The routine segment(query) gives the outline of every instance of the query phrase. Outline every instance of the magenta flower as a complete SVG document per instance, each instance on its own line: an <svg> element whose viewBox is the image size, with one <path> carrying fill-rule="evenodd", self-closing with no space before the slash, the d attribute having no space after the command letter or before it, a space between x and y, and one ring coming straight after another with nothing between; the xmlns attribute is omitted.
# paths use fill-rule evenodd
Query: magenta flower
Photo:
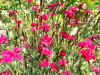
<svg viewBox="0 0 100 75"><path fill-rule="evenodd" d="M94 39L95 39L99 37L99 36L100 35L96 34L91 37Z"/></svg>
<svg viewBox="0 0 100 75"><path fill-rule="evenodd" d="M23 22L20 20L16 20L16 23L21 24Z"/></svg>
<svg viewBox="0 0 100 75"><path fill-rule="evenodd" d="M85 9L84 8L84 12L89 14L93 14L91 10Z"/></svg>
<svg viewBox="0 0 100 75"><path fill-rule="evenodd" d="M39 8L38 5L34 5L32 9L33 10L37 10Z"/></svg>
<svg viewBox="0 0 100 75"><path fill-rule="evenodd" d="M43 29L44 32L48 32L50 28L50 26L45 22L43 22L40 26L39 30L40 29Z"/></svg>
<svg viewBox="0 0 100 75"><path fill-rule="evenodd" d="M53 62L49 65L52 67L55 67L56 66L55 62Z"/></svg>
<svg viewBox="0 0 100 75"><path fill-rule="evenodd" d="M69 17L70 18L74 18L75 17L75 13L71 10L65 10L65 15Z"/></svg>
<svg viewBox="0 0 100 75"><path fill-rule="evenodd" d="M42 51L41 53L46 56L51 57L52 55L52 50L47 49L49 48L44 47L43 46Z"/></svg>
<svg viewBox="0 0 100 75"><path fill-rule="evenodd" d="M22 56L18 54L13 55L15 56L15 57L18 61L22 61Z"/></svg>
<svg viewBox="0 0 100 75"><path fill-rule="evenodd" d="M67 64L67 60L63 59L59 59L58 61L58 65L61 66L65 66Z"/></svg>
<svg viewBox="0 0 100 75"><path fill-rule="evenodd" d="M49 12L48 15L52 15L56 16L58 14L51 12Z"/></svg>
<svg viewBox="0 0 100 75"><path fill-rule="evenodd" d="M93 66L92 65L91 69L94 73L98 74L99 72L99 67Z"/></svg>
<svg viewBox="0 0 100 75"><path fill-rule="evenodd" d="M86 45L91 51L95 49L94 43L93 45L92 42L88 37L85 41Z"/></svg>
<svg viewBox="0 0 100 75"><path fill-rule="evenodd" d="M40 38L40 45L50 46L52 43L52 39L53 41L52 37L47 34L45 35L44 36Z"/></svg>
<svg viewBox="0 0 100 75"><path fill-rule="evenodd" d="M86 43L84 42L78 42L78 47L81 48L85 47L86 45Z"/></svg>
<svg viewBox="0 0 100 75"><path fill-rule="evenodd" d="M42 63L41 61L40 63L40 67L48 67L50 63L49 62L47 59L43 59Z"/></svg>
<svg viewBox="0 0 100 75"><path fill-rule="evenodd" d="M51 68L52 72L56 72L56 68L54 67Z"/></svg>
<svg viewBox="0 0 100 75"><path fill-rule="evenodd" d="M37 30L36 27L31 27L30 30L30 32L33 32Z"/></svg>
<svg viewBox="0 0 100 75"><path fill-rule="evenodd" d="M33 0L24 0L27 2L32 3Z"/></svg>
<svg viewBox="0 0 100 75"><path fill-rule="evenodd" d="M55 62L53 62L49 65L51 66L51 70L54 72L56 72L56 67L55 69L56 65Z"/></svg>
<svg viewBox="0 0 100 75"><path fill-rule="evenodd" d="M71 75L71 72L70 71L66 71L64 70L60 73L63 75Z"/></svg>
<svg viewBox="0 0 100 75"><path fill-rule="evenodd" d="M79 50L78 53L83 55L80 55L85 59L87 60L85 61L88 61L92 59L95 61L96 59L92 52L90 51L92 50L86 49L81 49L83 50Z"/></svg>
<svg viewBox="0 0 100 75"><path fill-rule="evenodd" d="M59 3L59 6L62 7L65 5L63 3Z"/></svg>
<svg viewBox="0 0 100 75"><path fill-rule="evenodd" d="M10 75L9 71L4 71L6 72L0 73L0 75Z"/></svg>
<svg viewBox="0 0 100 75"><path fill-rule="evenodd" d="M14 56L13 52L7 50L3 50L1 54L2 56L2 62L6 63L10 63L14 60Z"/></svg>
<svg viewBox="0 0 100 75"><path fill-rule="evenodd" d="M33 27L39 25L37 23L33 22L32 22L31 26Z"/></svg>
<svg viewBox="0 0 100 75"><path fill-rule="evenodd" d="M74 12L78 10L79 9L73 6L71 6L68 8Z"/></svg>
<svg viewBox="0 0 100 75"><path fill-rule="evenodd" d="M20 48L18 47L14 47L12 51L17 54L20 54L21 52Z"/></svg>
<svg viewBox="0 0 100 75"><path fill-rule="evenodd" d="M86 42L78 42L78 47L81 48L89 48L90 51L91 49L91 51L95 49L94 43L93 45L92 42L88 37L85 41Z"/></svg>
<svg viewBox="0 0 100 75"><path fill-rule="evenodd" d="M22 59L22 56L19 54L21 53L20 48L16 47L14 47L12 51L6 50L4 50L1 52L2 58L0 58L0 62L9 63L13 62L14 58L15 58L19 61L23 60Z"/></svg>
<svg viewBox="0 0 100 75"><path fill-rule="evenodd" d="M42 20L46 20L48 16L46 14L42 14L42 16L41 14Z"/></svg>
<svg viewBox="0 0 100 75"><path fill-rule="evenodd" d="M20 55L21 51L20 48L16 47L14 47L12 52L13 52L15 58L19 61L23 60L22 59L22 56Z"/></svg>
<svg viewBox="0 0 100 75"><path fill-rule="evenodd" d="M4 62L3 61L2 57L1 59L0 57L0 63Z"/></svg>
<svg viewBox="0 0 100 75"><path fill-rule="evenodd" d="M52 12L48 12L48 15L53 15L53 13Z"/></svg>

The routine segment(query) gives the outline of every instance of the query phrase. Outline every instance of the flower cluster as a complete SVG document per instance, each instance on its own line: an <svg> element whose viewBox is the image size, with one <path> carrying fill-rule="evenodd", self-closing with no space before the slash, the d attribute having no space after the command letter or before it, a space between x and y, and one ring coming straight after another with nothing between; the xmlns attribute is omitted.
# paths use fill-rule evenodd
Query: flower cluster
<svg viewBox="0 0 100 75"><path fill-rule="evenodd" d="M13 62L14 58L15 58L19 61L23 60L22 59L22 56L19 54L21 53L20 48L16 47L15 47L11 50L13 51L7 50L3 50L1 54L2 56L2 58L0 58L0 62L5 63L9 63Z"/></svg>
<svg viewBox="0 0 100 75"><path fill-rule="evenodd" d="M93 55L93 51L95 48L94 44L92 44L92 42L88 37L86 40L82 42L78 42L78 47L82 49L80 51L79 49L79 54L82 54L82 57L86 59L86 61L92 60L90 59L96 60L95 56Z"/></svg>
<svg viewBox="0 0 100 75"><path fill-rule="evenodd" d="M70 18L74 18L75 17L75 13L74 12L78 10L78 8L71 6L71 8L70 6L68 10L65 10L65 15L69 17Z"/></svg>

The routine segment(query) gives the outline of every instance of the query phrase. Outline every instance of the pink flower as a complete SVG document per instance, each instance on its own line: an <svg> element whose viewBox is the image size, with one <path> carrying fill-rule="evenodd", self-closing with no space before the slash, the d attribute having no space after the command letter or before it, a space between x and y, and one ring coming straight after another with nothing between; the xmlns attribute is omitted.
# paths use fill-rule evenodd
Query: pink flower
<svg viewBox="0 0 100 75"><path fill-rule="evenodd" d="M42 20L46 20L48 16L46 14L42 14L42 16L41 14Z"/></svg>
<svg viewBox="0 0 100 75"><path fill-rule="evenodd" d="M53 15L53 13L52 12L48 12L48 15Z"/></svg>
<svg viewBox="0 0 100 75"><path fill-rule="evenodd" d="M61 57L62 56L66 56L66 52L62 50L60 52Z"/></svg>
<svg viewBox="0 0 100 75"><path fill-rule="evenodd" d="M78 47L81 48L85 47L86 45L86 43L84 42L78 42Z"/></svg>
<svg viewBox="0 0 100 75"><path fill-rule="evenodd" d="M33 0L24 0L27 2L32 3Z"/></svg>
<svg viewBox="0 0 100 75"><path fill-rule="evenodd" d="M56 66L55 62L53 62L49 65L52 67L55 67Z"/></svg>
<svg viewBox="0 0 100 75"><path fill-rule="evenodd" d="M62 7L65 5L63 3L59 3L59 6Z"/></svg>
<svg viewBox="0 0 100 75"><path fill-rule="evenodd" d="M53 7L58 5L58 3L53 3L49 5L48 4L48 8Z"/></svg>
<svg viewBox="0 0 100 75"><path fill-rule="evenodd" d="M75 37L75 35L70 35L72 40L73 40L77 39Z"/></svg>
<svg viewBox="0 0 100 75"><path fill-rule="evenodd" d="M12 52L13 52L15 58L19 61L23 60L22 59L22 56L20 55L21 51L20 48L16 47L14 47Z"/></svg>
<svg viewBox="0 0 100 75"><path fill-rule="evenodd" d="M71 75L71 72L70 71L66 71L64 70L60 73L63 75Z"/></svg>
<svg viewBox="0 0 100 75"><path fill-rule="evenodd" d="M99 72L99 67L93 66L92 65L91 69L94 73L98 74Z"/></svg>
<svg viewBox="0 0 100 75"><path fill-rule="evenodd" d="M45 22L43 22L40 26L39 30L40 29L43 29L44 32L48 32L50 28L50 26Z"/></svg>
<svg viewBox="0 0 100 75"><path fill-rule="evenodd" d="M92 59L95 61L96 59L92 52L90 51L92 50L86 49L81 49L83 50L79 50L78 53L83 55L80 55L85 59L87 60L85 61L88 61Z"/></svg>
<svg viewBox="0 0 100 75"><path fill-rule="evenodd" d="M92 42L88 37L85 41L86 45L91 51L95 49L94 43L93 45Z"/></svg>
<svg viewBox="0 0 100 75"><path fill-rule="evenodd" d="M95 48L94 44L88 44L88 47L91 51L95 49Z"/></svg>
<svg viewBox="0 0 100 75"><path fill-rule="evenodd" d="M3 50L1 54L3 58L2 57L2 62L7 63L11 63L14 59L14 54L10 51L6 50Z"/></svg>
<svg viewBox="0 0 100 75"><path fill-rule="evenodd" d="M71 6L68 8L74 12L79 9L73 6Z"/></svg>
<svg viewBox="0 0 100 75"><path fill-rule="evenodd" d="M44 36L40 38L40 43L41 45L50 46L52 43L52 39L53 41L52 37L47 34L45 35Z"/></svg>
<svg viewBox="0 0 100 75"><path fill-rule="evenodd" d="M49 62L47 59L43 59L42 63L41 61L40 63L40 67L44 67L42 66L47 67L48 67L50 63Z"/></svg>
<svg viewBox="0 0 100 75"><path fill-rule="evenodd" d="M85 41L86 42L78 42L78 47L80 48L84 48L82 47L87 48L89 48L90 51L91 49L91 51L95 49L94 43L93 45L92 42L88 37Z"/></svg>
<svg viewBox="0 0 100 75"><path fill-rule="evenodd" d="M56 65L53 61L50 65L51 66L51 70L54 72L56 72L56 67L55 69Z"/></svg>
<svg viewBox="0 0 100 75"><path fill-rule="evenodd" d="M92 43L92 42L88 37L87 39L86 37L85 42L87 45Z"/></svg>
<svg viewBox="0 0 100 75"><path fill-rule="evenodd" d="M16 20L16 24L17 23L19 24L23 22L20 20Z"/></svg>
<svg viewBox="0 0 100 75"><path fill-rule="evenodd" d="M85 9L84 8L84 12L89 14L93 14L91 10Z"/></svg>
<svg viewBox="0 0 100 75"><path fill-rule="evenodd" d="M1 59L0 57L0 63L4 62L3 61L2 57Z"/></svg>
<svg viewBox="0 0 100 75"><path fill-rule="evenodd" d="M37 23L34 22L33 21L31 25L32 27L37 26Z"/></svg>
<svg viewBox="0 0 100 75"><path fill-rule="evenodd" d="M65 66L67 64L67 60L63 59L59 59L58 62L59 66Z"/></svg>
<svg viewBox="0 0 100 75"><path fill-rule="evenodd" d="M10 75L9 71L4 71L6 72L0 73L0 75Z"/></svg>
<svg viewBox="0 0 100 75"><path fill-rule="evenodd" d="M52 15L56 16L58 14L51 12L49 12L48 15Z"/></svg>
<svg viewBox="0 0 100 75"><path fill-rule="evenodd" d="M20 48L18 47L14 47L12 51L17 54L20 54L21 52Z"/></svg>
<svg viewBox="0 0 100 75"><path fill-rule="evenodd" d="M37 30L36 27L31 27L30 30L30 32L33 32Z"/></svg>
<svg viewBox="0 0 100 75"><path fill-rule="evenodd" d="M74 18L75 17L75 13L71 10L65 10L65 15L69 17L70 18Z"/></svg>
<svg viewBox="0 0 100 75"><path fill-rule="evenodd" d="M7 50L3 50L1 54L2 56L2 58L0 58L0 62L9 63L13 62L14 58L15 58L19 61L23 60L22 59L22 56L18 55L21 53L20 48L16 47L14 47L12 51Z"/></svg>
<svg viewBox="0 0 100 75"><path fill-rule="evenodd" d="M13 55L15 56L15 57L18 61L22 61L22 56L18 54Z"/></svg>
<svg viewBox="0 0 100 75"><path fill-rule="evenodd" d="M100 35L96 34L91 37L94 39L95 39L99 37L99 36Z"/></svg>
<svg viewBox="0 0 100 75"><path fill-rule="evenodd" d="M9 10L8 13L9 15L13 15L13 11L11 10Z"/></svg>
<svg viewBox="0 0 100 75"><path fill-rule="evenodd" d="M56 72L56 68L55 69L54 67L50 69L54 72Z"/></svg>
<svg viewBox="0 0 100 75"><path fill-rule="evenodd" d="M51 57L52 55L52 51L47 48L43 47L42 50L42 54L46 56Z"/></svg>
<svg viewBox="0 0 100 75"><path fill-rule="evenodd" d="M34 5L32 9L33 10L37 10L39 8L38 5Z"/></svg>

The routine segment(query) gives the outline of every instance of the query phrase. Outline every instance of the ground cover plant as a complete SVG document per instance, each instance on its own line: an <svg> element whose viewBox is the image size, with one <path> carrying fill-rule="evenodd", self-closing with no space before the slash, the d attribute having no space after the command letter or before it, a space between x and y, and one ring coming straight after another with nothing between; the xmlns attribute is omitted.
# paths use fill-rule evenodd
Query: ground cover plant
<svg viewBox="0 0 100 75"><path fill-rule="evenodd" d="M93 1L89 0L9 0L0 0L0 75L100 75L100 42L99 44L100 36L100 2L97 0Z"/></svg>

